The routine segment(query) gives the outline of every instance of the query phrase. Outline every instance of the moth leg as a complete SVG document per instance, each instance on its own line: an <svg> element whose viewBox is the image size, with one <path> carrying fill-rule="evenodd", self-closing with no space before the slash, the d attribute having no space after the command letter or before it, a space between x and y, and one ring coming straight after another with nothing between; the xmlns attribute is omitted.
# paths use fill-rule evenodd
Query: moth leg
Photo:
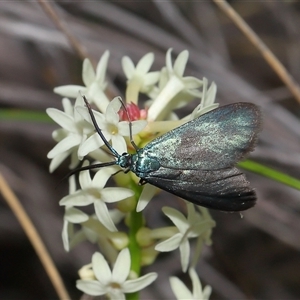
<svg viewBox="0 0 300 300"><path fill-rule="evenodd" d="M148 182L146 180L141 178L139 182L139 185L144 185Z"/></svg>
<svg viewBox="0 0 300 300"><path fill-rule="evenodd" d="M130 168L128 168L124 170L124 173L127 174L130 170Z"/></svg>

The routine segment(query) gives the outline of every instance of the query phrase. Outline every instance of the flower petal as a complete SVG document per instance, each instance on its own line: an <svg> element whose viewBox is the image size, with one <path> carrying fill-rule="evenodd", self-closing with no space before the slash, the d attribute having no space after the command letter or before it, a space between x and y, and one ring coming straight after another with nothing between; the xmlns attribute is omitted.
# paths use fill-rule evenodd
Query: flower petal
<svg viewBox="0 0 300 300"><path fill-rule="evenodd" d="M65 211L64 218L66 220L71 223L77 224L75 223L81 223L87 221L89 218L89 216L80 210L76 208L72 207L67 207Z"/></svg>
<svg viewBox="0 0 300 300"><path fill-rule="evenodd" d="M159 189L149 184L147 185L145 185L139 199L136 209L137 212L141 212L147 205L156 193L158 190Z"/></svg>
<svg viewBox="0 0 300 300"><path fill-rule="evenodd" d="M125 294L120 290L116 289L112 290L110 290L108 294L109 299L112 300L126 300Z"/></svg>
<svg viewBox="0 0 300 300"><path fill-rule="evenodd" d="M93 84L92 84L89 89L89 93L88 94L92 101L103 114L106 110L108 105L109 105L110 101L99 85Z"/></svg>
<svg viewBox="0 0 300 300"><path fill-rule="evenodd" d="M104 145L104 143L100 136L99 137L98 133L94 133L85 141L80 146L78 150L78 155L79 157L83 157L90 153L91 152L99 148Z"/></svg>
<svg viewBox="0 0 300 300"><path fill-rule="evenodd" d="M99 237L99 233L98 233L95 231L87 227L84 226L83 225L82 230L79 231L84 235L85 239L94 244L98 242L99 242L100 239L101 241L101 237Z"/></svg>
<svg viewBox="0 0 300 300"><path fill-rule="evenodd" d="M68 115L72 116L74 111L74 107L70 100L67 98L63 98L62 101L62 105L65 113Z"/></svg>
<svg viewBox="0 0 300 300"><path fill-rule="evenodd" d="M137 64L136 69L136 71L142 74L146 74L150 69L153 63L154 59L154 54L150 52L143 56Z"/></svg>
<svg viewBox="0 0 300 300"><path fill-rule="evenodd" d="M62 234L62 238L64 249L64 250L68 252L70 251L69 238L69 232L72 231L73 224L70 223L66 220L64 220Z"/></svg>
<svg viewBox="0 0 300 300"><path fill-rule="evenodd" d="M80 172L79 177L79 182L82 189L86 189L92 186L92 182L89 170L85 170L85 171ZM83 167L85 167L89 165L88 161L85 161L83 165Z"/></svg>
<svg viewBox="0 0 300 300"><path fill-rule="evenodd" d="M120 97L115 97L110 103L107 107L105 115L106 122L112 124L117 125L119 121L119 116L118 112L121 107L122 103L121 105Z"/></svg>
<svg viewBox="0 0 300 300"><path fill-rule="evenodd" d="M126 152L127 152L127 148L125 140L123 136L119 135L113 135L111 136L112 144L113 148L118 152L116 153L122 154Z"/></svg>
<svg viewBox="0 0 300 300"><path fill-rule="evenodd" d="M101 192L101 199L105 202L109 203L113 203L130 197L134 195L134 192L131 190L126 188L118 187L106 187L108 188L104 188Z"/></svg>
<svg viewBox="0 0 300 300"><path fill-rule="evenodd" d="M127 121L122 121L118 123L118 134L122 136L129 136L130 134L129 126L129 122Z"/></svg>
<svg viewBox="0 0 300 300"><path fill-rule="evenodd" d="M190 300L195 299L190 291L181 280L176 277L170 277L170 283L172 290L175 295L176 299L180 300L183 299L188 299ZM203 300L202 298L198 298L198 300Z"/></svg>
<svg viewBox="0 0 300 300"><path fill-rule="evenodd" d="M138 121L133 121L132 124L132 134L134 135L139 133L140 132L147 126L148 122L145 120L136 120Z"/></svg>
<svg viewBox="0 0 300 300"><path fill-rule="evenodd" d="M92 259L92 263L93 269L95 276L102 285L106 285L111 281L112 275L111 271L107 262L102 254L98 252L97 252L93 254Z"/></svg>
<svg viewBox="0 0 300 300"><path fill-rule="evenodd" d="M85 58L83 62L82 79L86 87L87 87L92 84L92 83L95 79L95 72L91 62L88 58Z"/></svg>
<svg viewBox="0 0 300 300"><path fill-rule="evenodd" d="M199 214L196 213L195 207L193 203L187 202L186 201L187 209L187 221L191 224L192 224L197 221L198 221Z"/></svg>
<svg viewBox="0 0 300 300"><path fill-rule="evenodd" d="M176 249L177 249L181 242L182 238L182 234L178 233L168 239L160 243L155 246L155 250L162 252L167 252L172 251Z"/></svg>
<svg viewBox="0 0 300 300"><path fill-rule="evenodd" d="M47 108L46 111L49 117L50 117L58 124L63 128L70 132L74 132L75 130L74 128L75 126L73 117L69 115L64 112L54 108Z"/></svg>
<svg viewBox="0 0 300 300"><path fill-rule="evenodd" d="M101 200L96 200L94 203L95 212L97 217L101 223L102 224L109 230L112 232L114 232L118 231L110 216L108 209L105 203Z"/></svg>
<svg viewBox="0 0 300 300"><path fill-rule="evenodd" d="M55 93L65 97L76 98L77 98L79 92L80 90L83 94L86 93L86 87L78 85L63 85L65 86L61 86L54 88L54 91Z"/></svg>
<svg viewBox="0 0 300 300"><path fill-rule="evenodd" d="M128 248L124 248L119 254L114 266L112 273L112 280L113 282L117 282L121 285L124 283L127 278L129 274L130 269L131 261L129 250Z"/></svg>
<svg viewBox="0 0 300 300"><path fill-rule="evenodd" d="M98 296L102 295L106 293L106 289L104 289L102 285L97 281L93 280L77 280L76 283L77 290L78 289L89 295L94 296Z"/></svg>
<svg viewBox="0 0 300 300"><path fill-rule="evenodd" d="M73 147L74 147L80 144L81 140L81 137L77 135L73 134L70 134L56 145L47 155L48 158L53 158L57 155L69 150Z"/></svg>
<svg viewBox="0 0 300 300"><path fill-rule="evenodd" d="M204 234L208 231L212 229L215 225L215 221L211 220L203 220L205 221L201 221L195 222L193 226L192 225L192 230L189 234L188 236L190 237L194 237L201 236L201 234L204 238Z"/></svg>
<svg viewBox="0 0 300 300"><path fill-rule="evenodd" d="M78 165L80 161L81 159L82 161L82 157L80 157L80 160L77 154L78 150L78 149L75 148L70 150L71 157L69 167L69 169L75 169ZM75 151L72 151L73 150Z"/></svg>
<svg viewBox="0 0 300 300"><path fill-rule="evenodd" d="M184 50L178 55L174 63L173 69L175 74L180 77L182 77L184 73L185 68L188 60L189 54L190 53L186 50Z"/></svg>
<svg viewBox="0 0 300 300"><path fill-rule="evenodd" d="M146 74L144 77L144 86L150 86L155 84L159 79L160 73L159 71L154 71L156 72L151 72Z"/></svg>
<svg viewBox="0 0 300 300"><path fill-rule="evenodd" d="M182 233L186 233L184 232L188 229L189 225L186 218L182 213L175 209L170 207L163 207L162 210L166 216L170 218L171 220L179 230Z"/></svg>
<svg viewBox="0 0 300 300"><path fill-rule="evenodd" d="M208 300L211 294L212 290L211 286L207 285L203 290L203 298L204 300Z"/></svg>
<svg viewBox="0 0 300 300"><path fill-rule="evenodd" d="M197 274L194 268L190 268L189 271L189 275L191 279L193 288L193 294L195 299L203 299L202 290L202 288L201 283Z"/></svg>
<svg viewBox="0 0 300 300"><path fill-rule="evenodd" d="M135 67L132 61L128 56L124 56L122 59L122 68L125 75L127 79L130 79L133 75L135 68Z"/></svg>
<svg viewBox="0 0 300 300"><path fill-rule="evenodd" d="M126 293L132 293L143 289L154 281L155 281L157 277L157 273L153 272L151 273L149 273L136 279L131 280L127 280L123 285L123 291Z"/></svg>
<svg viewBox="0 0 300 300"><path fill-rule="evenodd" d="M58 154L54 157L53 158L50 163L49 170L50 174L51 173L66 159L69 155L71 151L71 149L68 151L66 151L62 153Z"/></svg>
<svg viewBox="0 0 300 300"><path fill-rule="evenodd" d="M147 125L149 123L145 120L138 120L132 122L132 135L135 135L142 131ZM128 136L130 135L129 126L129 122L127 121L122 121L118 123L118 131L120 135L124 136Z"/></svg>
<svg viewBox="0 0 300 300"><path fill-rule="evenodd" d="M168 73L172 73L173 71L172 61L171 56L172 48L169 48L166 54L166 68L168 72Z"/></svg>
<svg viewBox="0 0 300 300"><path fill-rule="evenodd" d="M93 178L92 183L92 187L99 188L97 189L102 189L105 185L107 181L111 176L112 174L116 173L116 172L115 168L107 167L105 167L96 172L95 176Z"/></svg>
<svg viewBox="0 0 300 300"><path fill-rule="evenodd" d="M83 106L76 106L76 109L79 114L88 122L92 124L92 121L89 112L87 108ZM103 114L97 111L93 110L92 110L95 117L97 123L100 128L102 129L102 128L105 123L105 118Z"/></svg>
<svg viewBox="0 0 300 300"><path fill-rule="evenodd" d="M96 79L99 83L100 85L104 83L105 79L106 72L108 63L108 61L110 53L108 50L106 50L101 57L97 65L96 74Z"/></svg>
<svg viewBox="0 0 300 300"><path fill-rule="evenodd" d="M186 89L196 89L202 86L203 85L203 81L195 77L189 76L182 78L184 84Z"/></svg>
<svg viewBox="0 0 300 300"><path fill-rule="evenodd" d="M190 247L188 239L184 239L181 243L179 247L181 260L182 270L184 272L186 272L188 267L189 261L190 251Z"/></svg>
<svg viewBox="0 0 300 300"><path fill-rule="evenodd" d="M78 190L78 191L70 195L68 195L64 197L59 201L59 205L64 206L85 206L89 205L93 203L95 199L85 191L81 190Z"/></svg>

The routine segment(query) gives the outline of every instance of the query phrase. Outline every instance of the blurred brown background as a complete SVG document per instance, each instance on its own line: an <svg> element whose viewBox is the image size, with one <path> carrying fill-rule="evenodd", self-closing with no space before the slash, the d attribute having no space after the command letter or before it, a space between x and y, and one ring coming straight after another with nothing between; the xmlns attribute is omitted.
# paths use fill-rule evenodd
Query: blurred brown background
<svg viewBox="0 0 300 300"><path fill-rule="evenodd" d="M300 179L300 121L300 107L287 88L248 40L211 1L133 1L59 1L50 3L61 20L85 48L92 60L97 61L107 48L111 53L108 68L108 79L112 96L119 95L123 96L125 79L120 64L122 56L129 55L136 63L145 53L154 52L155 56L154 71L164 66L166 50L172 46L174 55L185 49L189 50L190 56L186 74L215 81L218 87L217 101L222 104L241 101L254 102L262 107L264 114L264 127L256 151L250 156L257 161ZM43 113L47 107L61 108L61 98L52 93L53 87L65 84L81 84L81 60L37 2L0 2L0 170L18 196L39 231L57 266L73 299L80 299L81 293L74 288L78 268L89 262L95 248L87 242L69 253L64 252L61 240L63 209L57 203L67 192L67 182L58 185L59 181L68 171L66 163L53 174L48 173L49 160L45 156L54 145L50 134L57 126L50 122L31 120L16 121L13 113L9 119L2 109L29 110ZM300 192L260 176L246 172L251 184L256 188L259 200L257 206L243 214L243 220L238 214L212 213L218 224L213 233L213 246L205 249L197 270L203 284L211 284L213 291L211 299L300 299L300 238ZM5 202L1 200L0 221L0 299L58 299L56 294L22 229ZM266 2L229 1L234 8L263 40L286 67L296 81L300 83L300 6L298 1ZM169 286L168 275L182 276L179 265L173 263L180 257L176 253L160 255L156 264L146 269L160 272L160 279L142 293L142 299L170 299L174 298ZM159 224L166 221L157 212L164 205L176 205L176 199L169 194L163 193L147 207L146 214L150 221ZM195 106L195 102L182 114L187 113ZM188 283L189 277L180 277Z"/></svg>

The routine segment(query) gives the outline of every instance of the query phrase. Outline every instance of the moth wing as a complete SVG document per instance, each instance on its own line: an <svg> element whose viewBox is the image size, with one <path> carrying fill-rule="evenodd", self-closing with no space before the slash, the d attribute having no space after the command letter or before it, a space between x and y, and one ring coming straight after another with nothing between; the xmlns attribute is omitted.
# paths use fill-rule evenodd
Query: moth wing
<svg viewBox="0 0 300 300"><path fill-rule="evenodd" d="M249 103L236 103L220 107L176 128L152 141L145 146L143 150L150 156L154 158L159 162L161 166L180 169L209 170L226 168L232 166L254 148L258 133L261 128L261 113L259 109L256 105Z"/></svg>
<svg viewBox="0 0 300 300"><path fill-rule="evenodd" d="M246 180L244 175L236 168L229 168L217 170L200 171L196 170L180 170L164 168L160 168L159 170L151 173L151 176L148 176L144 179L149 183L198 205L213 209L228 211L240 211L245 210L255 205L256 199L255 191L249 187L249 182Z"/></svg>

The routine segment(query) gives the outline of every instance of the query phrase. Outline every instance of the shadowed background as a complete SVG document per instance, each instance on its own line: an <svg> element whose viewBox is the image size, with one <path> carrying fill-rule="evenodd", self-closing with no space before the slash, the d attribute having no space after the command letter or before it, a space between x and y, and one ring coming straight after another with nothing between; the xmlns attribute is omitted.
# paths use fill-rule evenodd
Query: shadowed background
<svg viewBox="0 0 300 300"><path fill-rule="evenodd" d="M261 106L264 113L264 128L257 147L250 158L300 179L300 138L299 105L284 84L247 39L216 5L208 1L161 2L157 1L124 2L119 1L78 1L73 3L65 2L50 2L60 19L78 40L93 61L97 62L104 51L108 49L110 53L107 75L110 97L120 95L124 97L125 78L121 68L121 57L129 55L135 63L147 52L155 53L154 71L164 66L166 50L172 47L174 56L186 48L190 55L185 75L208 78L209 82L215 81L218 87L217 100L221 105L239 101L252 102ZM82 84L81 77L82 61L38 3L24 1L0 3L0 171L18 196L42 237L62 276L72 299L79 299L82 293L74 287L78 269L84 264L89 263L95 248L87 242L68 253L64 252L61 239L64 209L58 205L59 200L68 192L67 181L58 184L68 171L66 162L53 174L48 173L49 160L45 156L55 144L51 136L52 131L58 127L43 115L47 107L61 108L61 98L52 92L54 87L66 84ZM248 178L258 195L258 205L242 215L211 212L218 225L213 232L213 246L205 249L197 270L203 284L211 284L213 291L211 299L300 299L300 241L299 237L300 221L300 192L260 176L246 172ZM58 299L56 294L40 262L15 217L5 202L1 200L0 221L1 230L0 267L0 299ZM300 82L300 3L247 2L231 1L233 7L254 30L286 67L296 81ZM142 299L170 299L174 298L169 286L168 276L175 275L189 283L189 276L183 276L178 263L179 252L161 254L155 265L145 271L159 271L160 279L141 293ZM145 209L149 224L168 224L159 212L163 205L180 207L180 203L174 196L163 192ZM185 115L195 107L196 100L178 114Z"/></svg>

